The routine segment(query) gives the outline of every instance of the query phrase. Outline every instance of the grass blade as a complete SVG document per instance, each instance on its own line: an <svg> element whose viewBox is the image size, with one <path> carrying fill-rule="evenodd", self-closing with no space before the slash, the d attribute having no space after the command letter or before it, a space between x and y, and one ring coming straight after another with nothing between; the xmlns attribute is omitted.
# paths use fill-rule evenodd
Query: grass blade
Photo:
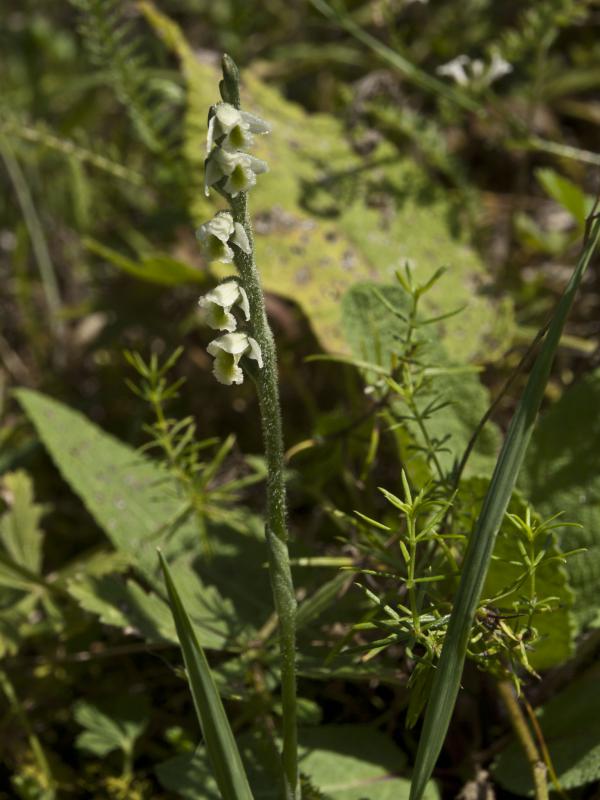
<svg viewBox="0 0 600 800"><path fill-rule="evenodd" d="M473 618L481 593L498 531L506 511L535 422L564 325L576 291L600 241L600 217L594 217L591 222L582 253L567 287L558 304L523 394L514 415L501 451L474 531L469 541L456 598L427 707L412 780L410 800L420 800L442 747L457 697Z"/></svg>
<svg viewBox="0 0 600 800"><path fill-rule="evenodd" d="M181 600L165 559L159 550L159 556L169 597L170 605L183 655L194 704L204 737L205 745L212 771L223 800L254 800L252 795L238 749L207 661Z"/></svg>

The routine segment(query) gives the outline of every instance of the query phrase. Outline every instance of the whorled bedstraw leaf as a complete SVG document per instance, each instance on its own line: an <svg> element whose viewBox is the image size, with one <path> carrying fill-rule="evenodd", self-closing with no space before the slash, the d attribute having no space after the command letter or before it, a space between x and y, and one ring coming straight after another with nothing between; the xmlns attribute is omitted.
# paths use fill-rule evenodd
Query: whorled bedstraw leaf
<svg viewBox="0 0 600 800"><path fill-rule="evenodd" d="M561 398L542 416L534 433L520 478L519 485L538 511L548 517L561 511L566 521L580 523L581 528L566 528L561 532L560 539L563 550L586 548L584 552L569 558L566 566L575 596L573 612L579 626L600 627L600 596L597 589L600 584L600 414L600 369L597 369L567 388Z"/></svg>
<svg viewBox="0 0 600 800"><path fill-rule="evenodd" d="M571 790L600 779L600 695L598 688L600 677L600 669L596 666L551 699L536 712L550 756L560 784L564 790ZM526 761L521 745L513 740L500 755L493 770L495 779L506 789L515 794L523 796L533 794L531 767Z"/></svg>
<svg viewBox="0 0 600 800"><path fill-rule="evenodd" d="M528 648L528 661L535 670L547 669L568 660L573 653L574 629L571 611L574 595L570 586L566 566L558 561L552 561L538 568L535 577L536 594L539 599L553 597L552 610L534 615L533 626L540 636L535 644ZM515 583L526 568L522 564L522 557L518 545L519 538L516 530L506 516L496 539L493 556L483 590L483 598L493 598ZM461 483L454 508L461 516L461 529L472 532L490 481L483 479L473 478ZM509 595L491 603L492 609L499 606L505 609L506 623L511 628L524 624L525 617L515 618L512 604L527 594L526 582ZM507 511L524 519L527 505L521 493L515 491ZM545 546L550 557L559 553L552 535L542 536L537 545L538 550Z"/></svg>
<svg viewBox="0 0 600 800"><path fill-rule="evenodd" d="M404 356L402 341L406 330L406 323L390 310L390 306L405 316L408 306L408 296L400 285L378 285L370 283L361 283L350 288L343 298L342 307L344 332L355 358L378 365L389 371L394 355ZM436 396L446 406L431 414L426 423L429 436L433 439L447 439L439 450L438 457L443 469L449 472L454 463L460 459L475 427L488 407L490 401L489 394L475 373L450 372L428 378L428 387L417 399L418 406L423 412ZM437 335L438 328L432 325L419 328L417 334L425 343L418 353L418 360L427 365L444 368L466 366L461 359L463 350L451 357ZM486 425L479 437L468 464L467 474L487 473L493 465L499 442L499 433L494 423ZM415 473L415 463L422 459L410 449L413 442L420 446L424 444L422 433L414 422L403 422L399 438L408 463ZM407 413L405 405L401 401L393 399L392 408L399 416ZM364 372L369 381L379 376L365 367ZM439 282L443 284L447 279L445 275Z"/></svg>

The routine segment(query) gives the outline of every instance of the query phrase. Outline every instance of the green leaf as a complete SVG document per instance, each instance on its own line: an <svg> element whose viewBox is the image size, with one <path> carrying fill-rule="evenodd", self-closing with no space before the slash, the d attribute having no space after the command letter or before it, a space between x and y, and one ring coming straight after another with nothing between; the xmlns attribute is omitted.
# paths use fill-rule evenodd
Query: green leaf
<svg viewBox="0 0 600 800"><path fill-rule="evenodd" d="M600 216L591 223L589 235L574 272L558 304L507 433L476 527L470 536L459 585L425 715L415 766L415 775L411 789L411 800L418 800L422 795L440 753L458 694L470 631L487 572L496 537L511 497L536 419L565 322L581 279L600 242Z"/></svg>
<svg viewBox="0 0 600 800"><path fill-rule="evenodd" d="M595 667L551 699L537 713L543 735L561 786L567 791L600 779L600 695L597 690L600 679L600 669ZM501 754L494 768L494 776L502 786L514 794L523 795L532 794L531 768L524 759L522 747L514 740Z"/></svg>
<svg viewBox="0 0 600 800"><path fill-rule="evenodd" d="M299 764L301 773L330 800L406 800L411 782L398 774L406 767L406 756L390 739L376 729L365 725L328 725L320 727L300 729ZM210 775L206 754L203 748L199 748L195 753L171 759L158 767L157 772L162 785L186 800L196 800L200 796L209 800L219 800L215 784ZM240 736L240 744L256 800L279 800L280 796L273 774L277 764L265 743L254 734ZM437 800L439 794L433 781L427 786L426 797L430 800Z"/></svg>
<svg viewBox="0 0 600 800"><path fill-rule="evenodd" d="M295 300L306 315L322 345L330 351L344 349L338 298L355 282L370 279L388 283L403 260L411 260L421 272L444 263L451 264L451 282L444 288L436 287L429 298L430 311L440 313L469 303L460 320L449 320L444 329L444 339L449 348L459 348L466 359L483 350L483 337L497 338L497 331L512 318L506 307L499 309L488 297L472 288L487 281L486 269L464 234L457 234L447 193L412 158L400 156L396 148L382 141L367 159L355 151L347 138L343 120L330 115L309 114L259 79L249 68L243 76L244 108L273 122L274 134L256 138L254 154L268 162L270 171L261 177L250 196L256 231L257 260L266 290ZM148 1L140 5L152 27L178 57L187 85L188 101L184 150L191 174L202 180L208 106L215 102L215 92L220 76L215 67L198 58L179 27ZM205 201L201 187L190 193L192 217L197 225L214 214L219 200ZM231 274L226 265L214 267L219 277Z"/></svg>
<svg viewBox="0 0 600 800"><path fill-rule="evenodd" d="M83 242L87 249L119 269L135 277L151 283L167 286L175 286L191 283L206 283L206 278L203 273L178 260L167 254L161 253L154 253L140 256L139 261L135 261L112 249L90 238L86 238Z"/></svg>
<svg viewBox="0 0 600 800"><path fill-rule="evenodd" d="M7 553L15 563L34 573L39 573L41 568L43 532L38 525L44 511L43 507L34 502L33 483L25 472L20 471L12 473L5 474L2 478L0 486L3 498L8 506L8 510L0 519L0 539Z"/></svg>
<svg viewBox="0 0 600 800"><path fill-rule="evenodd" d="M600 581L600 414L600 368L584 377L565 391L560 399L541 418L533 437L519 482L520 487L536 508L546 517L562 511L565 521L579 523L581 528L566 528L561 537L563 551L585 547L586 551L569 558L566 565L572 587L575 593L574 614L579 626L600 627L600 598L598 592Z"/></svg>
<svg viewBox="0 0 600 800"><path fill-rule="evenodd" d="M116 698L108 705L102 709L83 701L77 702L74 712L75 721L86 730L77 737L76 746L80 749L101 757L115 750L119 750L128 755L132 754L137 740L147 727L149 715L149 707L145 699L129 695Z"/></svg>
<svg viewBox="0 0 600 800"><path fill-rule="evenodd" d="M567 210L574 218L580 227L583 228L588 211L588 201L584 192L578 185L551 169L537 169L535 174L539 182L550 197Z"/></svg>
<svg viewBox="0 0 600 800"><path fill-rule="evenodd" d="M202 629L207 646L219 648L251 635L256 624L262 624L268 604L269 588L265 580L264 555L260 540L262 526L259 519L245 512L231 513L231 525L215 523L208 533L214 539L216 552L209 564L193 554L198 552L199 533L193 518L173 530L172 521L180 517L182 504L177 487L166 470L101 430L77 412L37 392L22 389L17 391L17 396L63 476L113 543L158 594L163 592L159 569L156 564L156 547L160 546L174 563L172 568L194 622ZM159 629L163 628L164 616L154 599L143 603L143 591L129 587L126 593L137 592L135 605L152 619ZM242 582L231 566L236 557L242 557L247 567ZM223 597L217 585L226 593Z"/></svg>
<svg viewBox="0 0 600 800"><path fill-rule="evenodd" d="M252 795L238 749L207 661L183 604L164 556L159 553L170 604L186 668L189 685L197 715L204 737L206 749L211 768L223 800L252 800Z"/></svg>

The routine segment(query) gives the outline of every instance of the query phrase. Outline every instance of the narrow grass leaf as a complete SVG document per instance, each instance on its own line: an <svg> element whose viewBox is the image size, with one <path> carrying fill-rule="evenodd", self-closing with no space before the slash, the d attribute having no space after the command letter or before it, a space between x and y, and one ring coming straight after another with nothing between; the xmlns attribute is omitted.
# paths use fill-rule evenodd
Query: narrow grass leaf
<svg viewBox="0 0 600 800"><path fill-rule="evenodd" d="M506 511L533 428L549 376L553 360L575 293L600 241L600 217L594 217L583 250L575 270L558 304L523 394L514 415L501 451L476 525L468 545L461 578L426 712L413 775L410 800L420 800L442 747L448 728L459 689L470 631L487 572L497 534Z"/></svg>
<svg viewBox="0 0 600 800"><path fill-rule="evenodd" d="M223 800L253 800L253 798L239 752L209 666L181 600L164 557L159 550L159 556L169 597L170 604L187 672L188 680L196 711L204 737L206 749L214 776Z"/></svg>

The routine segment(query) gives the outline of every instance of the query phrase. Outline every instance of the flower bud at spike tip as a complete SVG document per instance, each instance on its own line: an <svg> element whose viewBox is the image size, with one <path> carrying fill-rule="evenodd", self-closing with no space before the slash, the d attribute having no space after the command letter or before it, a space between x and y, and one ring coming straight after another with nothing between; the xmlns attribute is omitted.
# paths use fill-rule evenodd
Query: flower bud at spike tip
<svg viewBox="0 0 600 800"><path fill-rule="evenodd" d="M222 98L225 102L230 103L236 108L240 108L240 101L239 86L240 80L239 71L233 59L225 53L222 58L222 65L223 79L219 85L220 91Z"/></svg>

